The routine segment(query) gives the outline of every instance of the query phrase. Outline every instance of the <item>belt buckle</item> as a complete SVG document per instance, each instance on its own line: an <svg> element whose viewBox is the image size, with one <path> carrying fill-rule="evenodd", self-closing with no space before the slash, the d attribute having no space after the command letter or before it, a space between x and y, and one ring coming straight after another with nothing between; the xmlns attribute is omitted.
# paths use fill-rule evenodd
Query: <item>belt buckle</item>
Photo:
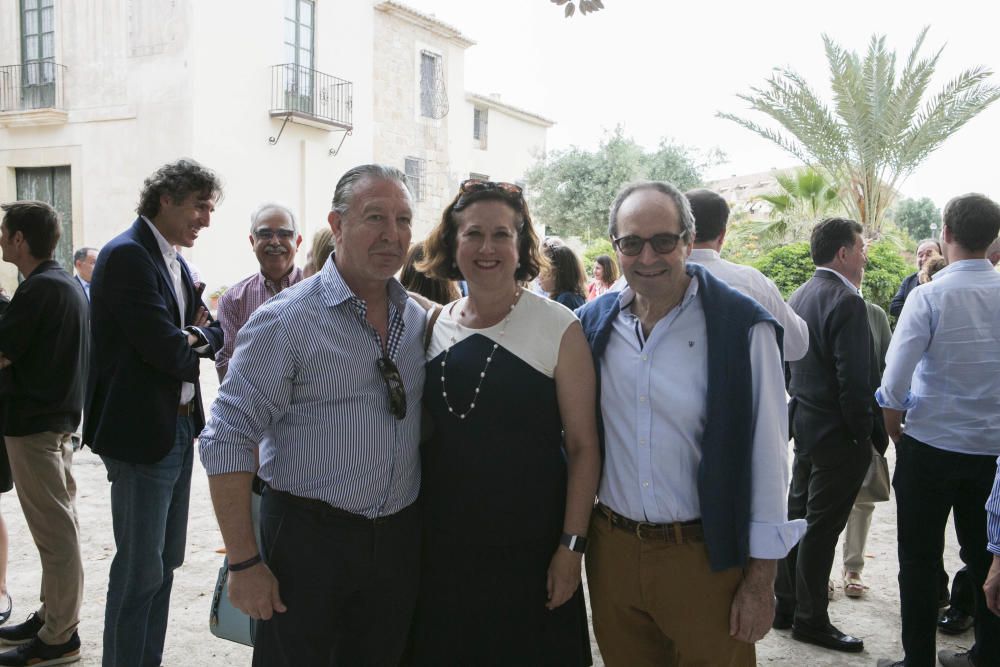
<svg viewBox="0 0 1000 667"><path fill-rule="evenodd" d="M648 522L638 521L636 524L636 535L640 541L644 539L641 531L645 527L656 527L656 524Z"/></svg>

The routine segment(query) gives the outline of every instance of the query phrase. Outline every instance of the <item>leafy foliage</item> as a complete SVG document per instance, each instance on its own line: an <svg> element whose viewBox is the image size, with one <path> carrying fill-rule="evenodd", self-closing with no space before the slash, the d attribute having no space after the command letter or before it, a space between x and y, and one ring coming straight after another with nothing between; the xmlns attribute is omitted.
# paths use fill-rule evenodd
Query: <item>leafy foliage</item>
<svg viewBox="0 0 1000 667"><path fill-rule="evenodd" d="M913 271L900 255L895 244L887 241L881 241L868 246L868 263L862 285L862 292L866 300L873 302L888 312L888 306L903 279ZM774 281L785 299L814 274L816 268L812 261L808 242L800 242L776 248L765 255L753 265Z"/></svg>
<svg viewBox="0 0 1000 667"><path fill-rule="evenodd" d="M903 199L893 209L892 216L897 226L907 231L911 238L917 241L934 236L930 225L934 224L936 229L940 229L942 220L941 211L935 205L931 199L925 197L918 199Z"/></svg>
<svg viewBox="0 0 1000 667"><path fill-rule="evenodd" d="M757 200L766 203L770 209L769 218L765 220L754 220L739 226L735 234L728 236L735 242L743 244L753 240L765 251L780 245L800 241L808 237L811 229L820 219L836 214L842 210L836 185L829 182L821 172L805 167L790 174L777 174L776 179L780 189L777 193L757 196Z"/></svg>
<svg viewBox="0 0 1000 667"><path fill-rule="evenodd" d="M661 141L656 151L647 152L632 139L624 136L620 125L602 141L596 153L575 147L551 153L529 170L526 176L533 215L537 222L545 224L551 234L589 238L606 236L607 215L608 209L619 189L628 182L646 178L670 181L683 190L700 185L702 168L722 160L721 153L715 152L703 159L687 148L666 139Z"/></svg>
<svg viewBox="0 0 1000 667"><path fill-rule="evenodd" d="M578 0L575 4L573 0L551 0L551 2L557 5L565 5L564 15L567 19L575 15L577 3L579 6L580 14L582 15L604 9L603 0Z"/></svg>
<svg viewBox="0 0 1000 667"><path fill-rule="evenodd" d="M831 77L833 104L830 108L800 75L788 68L778 68L762 86L751 88L751 93L739 95L754 110L769 116L781 129L774 129L730 113L718 114L766 138L807 164L822 170L839 188L839 196L849 216L863 224L869 237L877 237L894 192L913 170L959 128L1000 98L1000 87L991 84L992 70L979 66L963 71L932 96L927 94L942 50L925 59L919 56L928 28L923 28L897 77L896 52L887 49L884 36L872 35L865 57L839 47L829 36L823 36Z"/></svg>
<svg viewBox="0 0 1000 667"><path fill-rule="evenodd" d="M815 266L810 255L809 244L805 242L798 242L776 248L767 253L754 263L754 267L775 282L782 295L786 300L798 287L809 279L815 271Z"/></svg>

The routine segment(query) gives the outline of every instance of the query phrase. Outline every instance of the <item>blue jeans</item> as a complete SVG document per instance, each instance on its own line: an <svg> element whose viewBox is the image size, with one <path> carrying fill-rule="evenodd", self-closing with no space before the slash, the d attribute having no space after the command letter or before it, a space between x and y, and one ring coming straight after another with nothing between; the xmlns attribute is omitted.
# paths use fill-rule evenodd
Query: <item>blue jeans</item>
<svg viewBox="0 0 1000 667"><path fill-rule="evenodd" d="M111 484L111 501L114 533L117 550L110 569L103 642L103 667L155 667L161 664L168 618L169 602L174 570L182 564L185 550L191 476L192 472L194 427L190 416L178 417L174 446L162 460L153 464L133 464L102 456Z"/></svg>

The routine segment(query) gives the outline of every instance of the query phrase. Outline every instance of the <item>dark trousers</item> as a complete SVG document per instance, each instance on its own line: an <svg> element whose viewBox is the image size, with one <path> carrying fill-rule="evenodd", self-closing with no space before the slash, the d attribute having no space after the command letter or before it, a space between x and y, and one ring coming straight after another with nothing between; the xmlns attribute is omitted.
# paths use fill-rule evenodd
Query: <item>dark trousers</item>
<svg viewBox="0 0 1000 667"><path fill-rule="evenodd" d="M848 441L839 447L822 447L808 453L795 452L788 502L788 519L807 519L807 529L801 540L779 564L775 588L778 615L794 616L795 626L822 629L829 623L827 588L839 536L845 527L859 490L863 482L871 461L871 444Z"/></svg>
<svg viewBox="0 0 1000 667"><path fill-rule="evenodd" d="M288 609L259 624L253 658L254 667L287 667L305 665L320 667L398 665L405 647L419 586L420 516L416 504L394 515L371 521L327 508L311 507L288 495L265 488L261 505L261 536L264 559L279 582L279 594Z"/></svg>
<svg viewBox="0 0 1000 667"><path fill-rule="evenodd" d="M953 512L954 522L963 561L967 563L974 600L976 645L971 650L976 665L1000 665L1000 618L988 611L982 589L992 558L987 548L985 503L990 493L996 470L996 456L969 455L950 452L932 447L905 435L896 446L897 458L893 481L897 506L899 577L903 647L907 667L933 667L936 663L935 651L938 592L937 575L944 544L944 533L949 511Z"/></svg>

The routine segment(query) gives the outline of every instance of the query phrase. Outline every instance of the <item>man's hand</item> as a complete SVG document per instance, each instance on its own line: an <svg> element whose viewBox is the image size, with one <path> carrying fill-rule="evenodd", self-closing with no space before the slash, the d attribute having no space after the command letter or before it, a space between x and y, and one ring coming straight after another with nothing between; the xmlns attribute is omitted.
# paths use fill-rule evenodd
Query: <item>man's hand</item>
<svg viewBox="0 0 1000 667"><path fill-rule="evenodd" d="M0 353L0 369L6 368L12 365L12 362L7 357Z"/></svg>
<svg viewBox="0 0 1000 667"><path fill-rule="evenodd" d="M888 408L883 408L882 411L884 424L887 434L895 445L897 445L903 434L902 421L903 411L896 410Z"/></svg>
<svg viewBox="0 0 1000 667"><path fill-rule="evenodd" d="M552 610L562 605L570 599L580 584L582 554L573 551L564 546L560 545L553 556L547 574L547 601L546 608Z"/></svg>
<svg viewBox="0 0 1000 667"><path fill-rule="evenodd" d="M994 554L992 564L988 572L983 588L986 599L987 606L995 615L1000 615L1000 555Z"/></svg>
<svg viewBox="0 0 1000 667"><path fill-rule="evenodd" d="M267 566L262 562L248 569L229 573L229 598L233 606L254 618L260 620L269 620L274 612L282 613L288 610L280 599L278 582Z"/></svg>
<svg viewBox="0 0 1000 667"><path fill-rule="evenodd" d="M196 312L194 320L190 326L201 327L207 326L210 322L208 309L203 306L199 306Z"/></svg>
<svg viewBox="0 0 1000 667"><path fill-rule="evenodd" d="M763 638L770 629L774 619L775 611L774 583L777 561L752 559L744 573L744 578L736 592L731 606L730 621L730 635L743 642L754 643Z"/></svg>

